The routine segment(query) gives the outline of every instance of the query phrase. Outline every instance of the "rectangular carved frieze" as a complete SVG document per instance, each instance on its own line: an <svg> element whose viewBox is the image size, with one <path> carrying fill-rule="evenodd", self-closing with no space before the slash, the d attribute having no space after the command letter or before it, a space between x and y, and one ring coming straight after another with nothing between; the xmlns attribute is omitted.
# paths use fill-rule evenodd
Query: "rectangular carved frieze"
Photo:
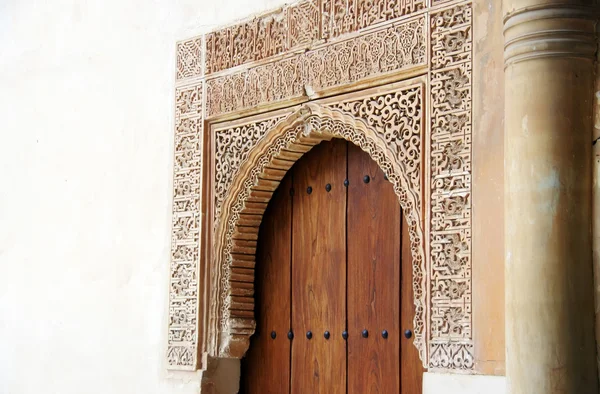
<svg viewBox="0 0 600 394"><path fill-rule="evenodd" d="M217 31L207 34L206 39L207 44L206 61L206 74L209 74L241 65L245 63L264 59L281 53L289 49L287 33L288 29L287 16L287 8L259 17L243 23L227 27Z"/></svg>
<svg viewBox="0 0 600 394"><path fill-rule="evenodd" d="M472 27L471 4L464 4L438 11L430 15L431 43L431 60L430 83L431 104L430 109L431 124L430 145L431 196L430 209L430 298L431 302L430 323L430 366L434 368L455 369L470 369L473 365L472 319L471 302L472 293L471 278L471 129Z"/></svg>
<svg viewBox="0 0 600 394"><path fill-rule="evenodd" d="M169 327L167 356L169 368L176 369L192 370L196 368L198 339L198 303L199 281L198 276L200 249L201 214L200 210L203 125L203 81L195 85L176 89L175 138L173 208L172 225L172 238L169 303Z"/></svg>
<svg viewBox="0 0 600 394"><path fill-rule="evenodd" d="M303 97L308 90L317 92L355 82L367 78L426 65L426 40L425 17L422 16L397 25L325 46L319 49L298 54L288 58L216 78L207 80L207 116L211 117L267 104Z"/></svg>
<svg viewBox="0 0 600 394"><path fill-rule="evenodd" d="M324 39L328 40L384 22L408 15L425 8L425 0L307 0L298 2L274 12L207 34L206 71L207 75L248 63L262 60L283 53L289 49L310 45Z"/></svg>
<svg viewBox="0 0 600 394"><path fill-rule="evenodd" d="M425 7L425 0L409 0L405 1L395 0L322 0L322 26L323 38L328 39L359 30L379 23L388 21L420 10Z"/></svg>

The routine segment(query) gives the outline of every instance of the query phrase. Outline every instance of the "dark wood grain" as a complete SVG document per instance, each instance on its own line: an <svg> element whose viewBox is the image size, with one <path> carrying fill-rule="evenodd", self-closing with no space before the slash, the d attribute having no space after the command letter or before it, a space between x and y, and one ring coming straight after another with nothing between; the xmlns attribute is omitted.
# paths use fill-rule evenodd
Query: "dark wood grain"
<svg viewBox="0 0 600 394"><path fill-rule="evenodd" d="M293 213L293 244L292 275L293 279L292 294L292 323L295 335L292 346L292 374L291 385L293 394L319 393L328 394L346 394L346 342L340 337L344 327L346 310L345 293L345 271L346 265L345 242L346 191L343 185L346 173L346 141L334 140L329 143L322 143L311 150L294 168L294 181L295 197ZM325 341L323 334L327 330L331 332L331 338ZM308 341L305 333L310 330L314 337ZM328 182L333 187L329 193L324 189ZM312 187L312 194L307 193L307 187Z"/></svg>
<svg viewBox="0 0 600 394"><path fill-rule="evenodd" d="M281 183L269 205L260 227L258 248L256 258L256 315L257 327L255 335L251 339L251 346L246 356L242 361L242 392L249 394L282 394L289 393L290 375L290 342L287 338L287 333L290 327L291 307L290 298L291 250L292 199L289 192L292 185L292 177L286 177ZM276 339L270 338L273 330L276 334Z"/></svg>
<svg viewBox="0 0 600 394"><path fill-rule="evenodd" d="M375 162L358 147L341 140L322 143L303 156L288 173L270 201L257 236L255 231L240 230L236 237L240 242L240 248L253 247L252 241L258 238L256 260L256 310L257 332L252 338L250 350L242 362L242 393L302 394L306 393L349 394L418 394L422 392L423 367L412 341L404 337L404 330L413 330L414 306L412 284L412 258L407 226L393 188ZM239 254L235 264L241 270L254 261L254 255ZM293 341L287 340L287 333L291 326L295 334ZM349 341L344 341L341 334L346 328L349 333ZM366 328L369 332L368 338L362 338L361 333ZM328 341L323 336L324 330L332 333ZM308 340L305 333L310 330L314 335ZM277 333L275 341L270 337L271 330ZM389 332L386 340L382 336L382 330ZM347 188L343 184L346 177L350 181ZM364 175L369 175L369 183L364 182ZM329 182L331 190L327 193L326 186ZM289 196L293 187L294 197Z"/></svg>
<svg viewBox="0 0 600 394"><path fill-rule="evenodd" d="M415 309L412 282L412 259L411 248L408 225L404 217L402 217L402 262L401 285L401 315L400 319L401 323L402 333L406 330L414 331L413 322L415 314ZM414 335L409 340L401 335L401 394L418 394L422 393L422 383L424 370L417 350L413 343Z"/></svg>
<svg viewBox="0 0 600 394"><path fill-rule="evenodd" d="M348 189L348 324L349 333L348 348L348 394L386 394L399 393L400 383L400 321L400 280L401 258L400 253L401 229L400 225L401 210L392 186L384 177L383 173L376 163L367 154L351 143L348 152L348 177L350 183ZM364 329L368 330L369 338L362 338L361 333ZM382 330L387 330L389 338L383 339ZM369 183L364 182L364 176L369 176Z"/></svg>

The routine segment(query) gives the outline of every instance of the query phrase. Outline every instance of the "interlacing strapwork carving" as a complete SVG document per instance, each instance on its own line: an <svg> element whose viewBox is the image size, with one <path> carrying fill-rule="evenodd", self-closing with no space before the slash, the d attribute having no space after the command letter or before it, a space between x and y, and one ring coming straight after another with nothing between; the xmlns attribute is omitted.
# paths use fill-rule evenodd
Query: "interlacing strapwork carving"
<svg viewBox="0 0 600 394"><path fill-rule="evenodd" d="M198 338L198 270L200 251L200 202L203 126L202 82L197 85L176 89L175 140L173 205L169 305L169 328L167 358L171 369L196 369Z"/></svg>
<svg viewBox="0 0 600 394"><path fill-rule="evenodd" d="M254 107L258 105L277 102L306 96L306 87L316 92L352 83L364 79L426 65L426 39L425 16L344 41L340 41L313 51L309 51L281 60L212 79L207 80L207 116L211 117Z"/></svg>
<svg viewBox="0 0 600 394"><path fill-rule="evenodd" d="M215 209L214 214L214 227L218 226L222 204L226 196L233 179L236 176L242 162L246 160L248 153L269 130L284 117L279 116L273 118L224 130L219 130L215 132L215 162L214 205Z"/></svg>
<svg viewBox="0 0 600 394"><path fill-rule="evenodd" d="M291 6L288 11L289 17L289 45L291 49L299 46L305 46L310 44L320 38L320 23L319 0L311 0L307 1L303 1Z"/></svg>
<svg viewBox="0 0 600 394"><path fill-rule="evenodd" d="M471 4L457 6L436 12L430 15L431 41L431 70L430 74L431 106L430 165L431 175L430 230L431 261L430 266L431 322L429 346L431 367L449 369L471 369L473 365L473 353L471 303L472 292L471 283L471 114L472 21Z"/></svg>
<svg viewBox="0 0 600 394"><path fill-rule="evenodd" d="M177 72L176 79L179 80L181 79L199 76L202 74L202 40L200 36L177 44Z"/></svg>

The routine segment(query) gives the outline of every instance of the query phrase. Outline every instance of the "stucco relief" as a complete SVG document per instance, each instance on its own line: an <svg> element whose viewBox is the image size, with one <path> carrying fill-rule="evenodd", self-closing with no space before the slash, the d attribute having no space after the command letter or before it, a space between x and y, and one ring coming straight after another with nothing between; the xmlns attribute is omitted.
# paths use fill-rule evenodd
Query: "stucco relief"
<svg viewBox="0 0 600 394"><path fill-rule="evenodd" d="M306 96L326 89L349 84L365 79L426 65L426 22L424 17L419 17L403 23L349 39L340 41L278 61L261 65L207 80L207 116L211 117L244 110L259 105L269 104Z"/></svg>
<svg viewBox="0 0 600 394"><path fill-rule="evenodd" d="M168 349L167 357L169 366L175 366L179 369L195 369L197 361L198 331L198 309L199 285L198 274L200 251L200 241L201 215L200 211L203 125L203 88L201 84L176 89L175 137L173 209L172 225L169 306Z"/></svg>
<svg viewBox="0 0 600 394"><path fill-rule="evenodd" d="M335 137L347 138L371 153L395 186L401 205L414 219L411 235L415 260L415 342L428 368L469 370L474 366L471 320L471 78L472 57L471 5L467 2L443 6L439 0L430 8L423 2L305 0L242 23L178 44L172 276L168 360L171 369L197 369L199 351L213 356L241 356L254 329L253 270L258 224L272 193L291 164L318 141ZM421 85L364 96L355 94L353 99L327 99L319 106L305 104L303 110L283 111L244 123L241 119L249 114L312 101L321 96L341 93L376 85L420 74ZM212 147L202 147L202 122L224 117L240 120L234 128L214 128ZM199 260L202 222L209 219L208 232L213 234L209 262ZM210 277L207 289L198 290L199 264L205 264ZM211 196L211 212L202 219L200 195ZM188 130L199 138L180 142L182 130ZM210 166L210 177L200 182L201 166ZM207 163L202 150L211 149L213 163ZM205 63L197 46L206 45ZM196 91L193 102L182 93ZM376 143L362 141L368 134ZM290 125L302 117L303 124ZM279 131L283 140L272 137Z"/></svg>
<svg viewBox="0 0 600 394"><path fill-rule="evenodd" d="M430 135L430 185L431 195L429 207L430 233L430 323L429 354L431 367L435 368L467 370L473 368L473 356L471 294L471 103L472 16L470 5L461 5L434 13L430 15L431 42L430 91L431 102L430 113L431 124Z"/></svg>

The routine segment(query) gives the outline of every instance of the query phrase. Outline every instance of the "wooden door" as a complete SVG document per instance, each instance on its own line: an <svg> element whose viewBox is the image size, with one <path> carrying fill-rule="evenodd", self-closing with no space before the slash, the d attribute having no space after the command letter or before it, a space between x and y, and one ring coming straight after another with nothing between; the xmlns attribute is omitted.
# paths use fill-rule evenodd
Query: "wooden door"
<svg viewBox="0 0 600 394"><path fill-rule="evenodd" d="M410 335L414 313L410 245L406 224L392 186L376 163L355 145L342 140L333 140L318 145L301 158L287 174L270 203L260 228L256 265L256 310L257 330L251 341L250 349L242 362L242 393L301 394L305 393L350 394L421 394L422 366Z"/></svg>

